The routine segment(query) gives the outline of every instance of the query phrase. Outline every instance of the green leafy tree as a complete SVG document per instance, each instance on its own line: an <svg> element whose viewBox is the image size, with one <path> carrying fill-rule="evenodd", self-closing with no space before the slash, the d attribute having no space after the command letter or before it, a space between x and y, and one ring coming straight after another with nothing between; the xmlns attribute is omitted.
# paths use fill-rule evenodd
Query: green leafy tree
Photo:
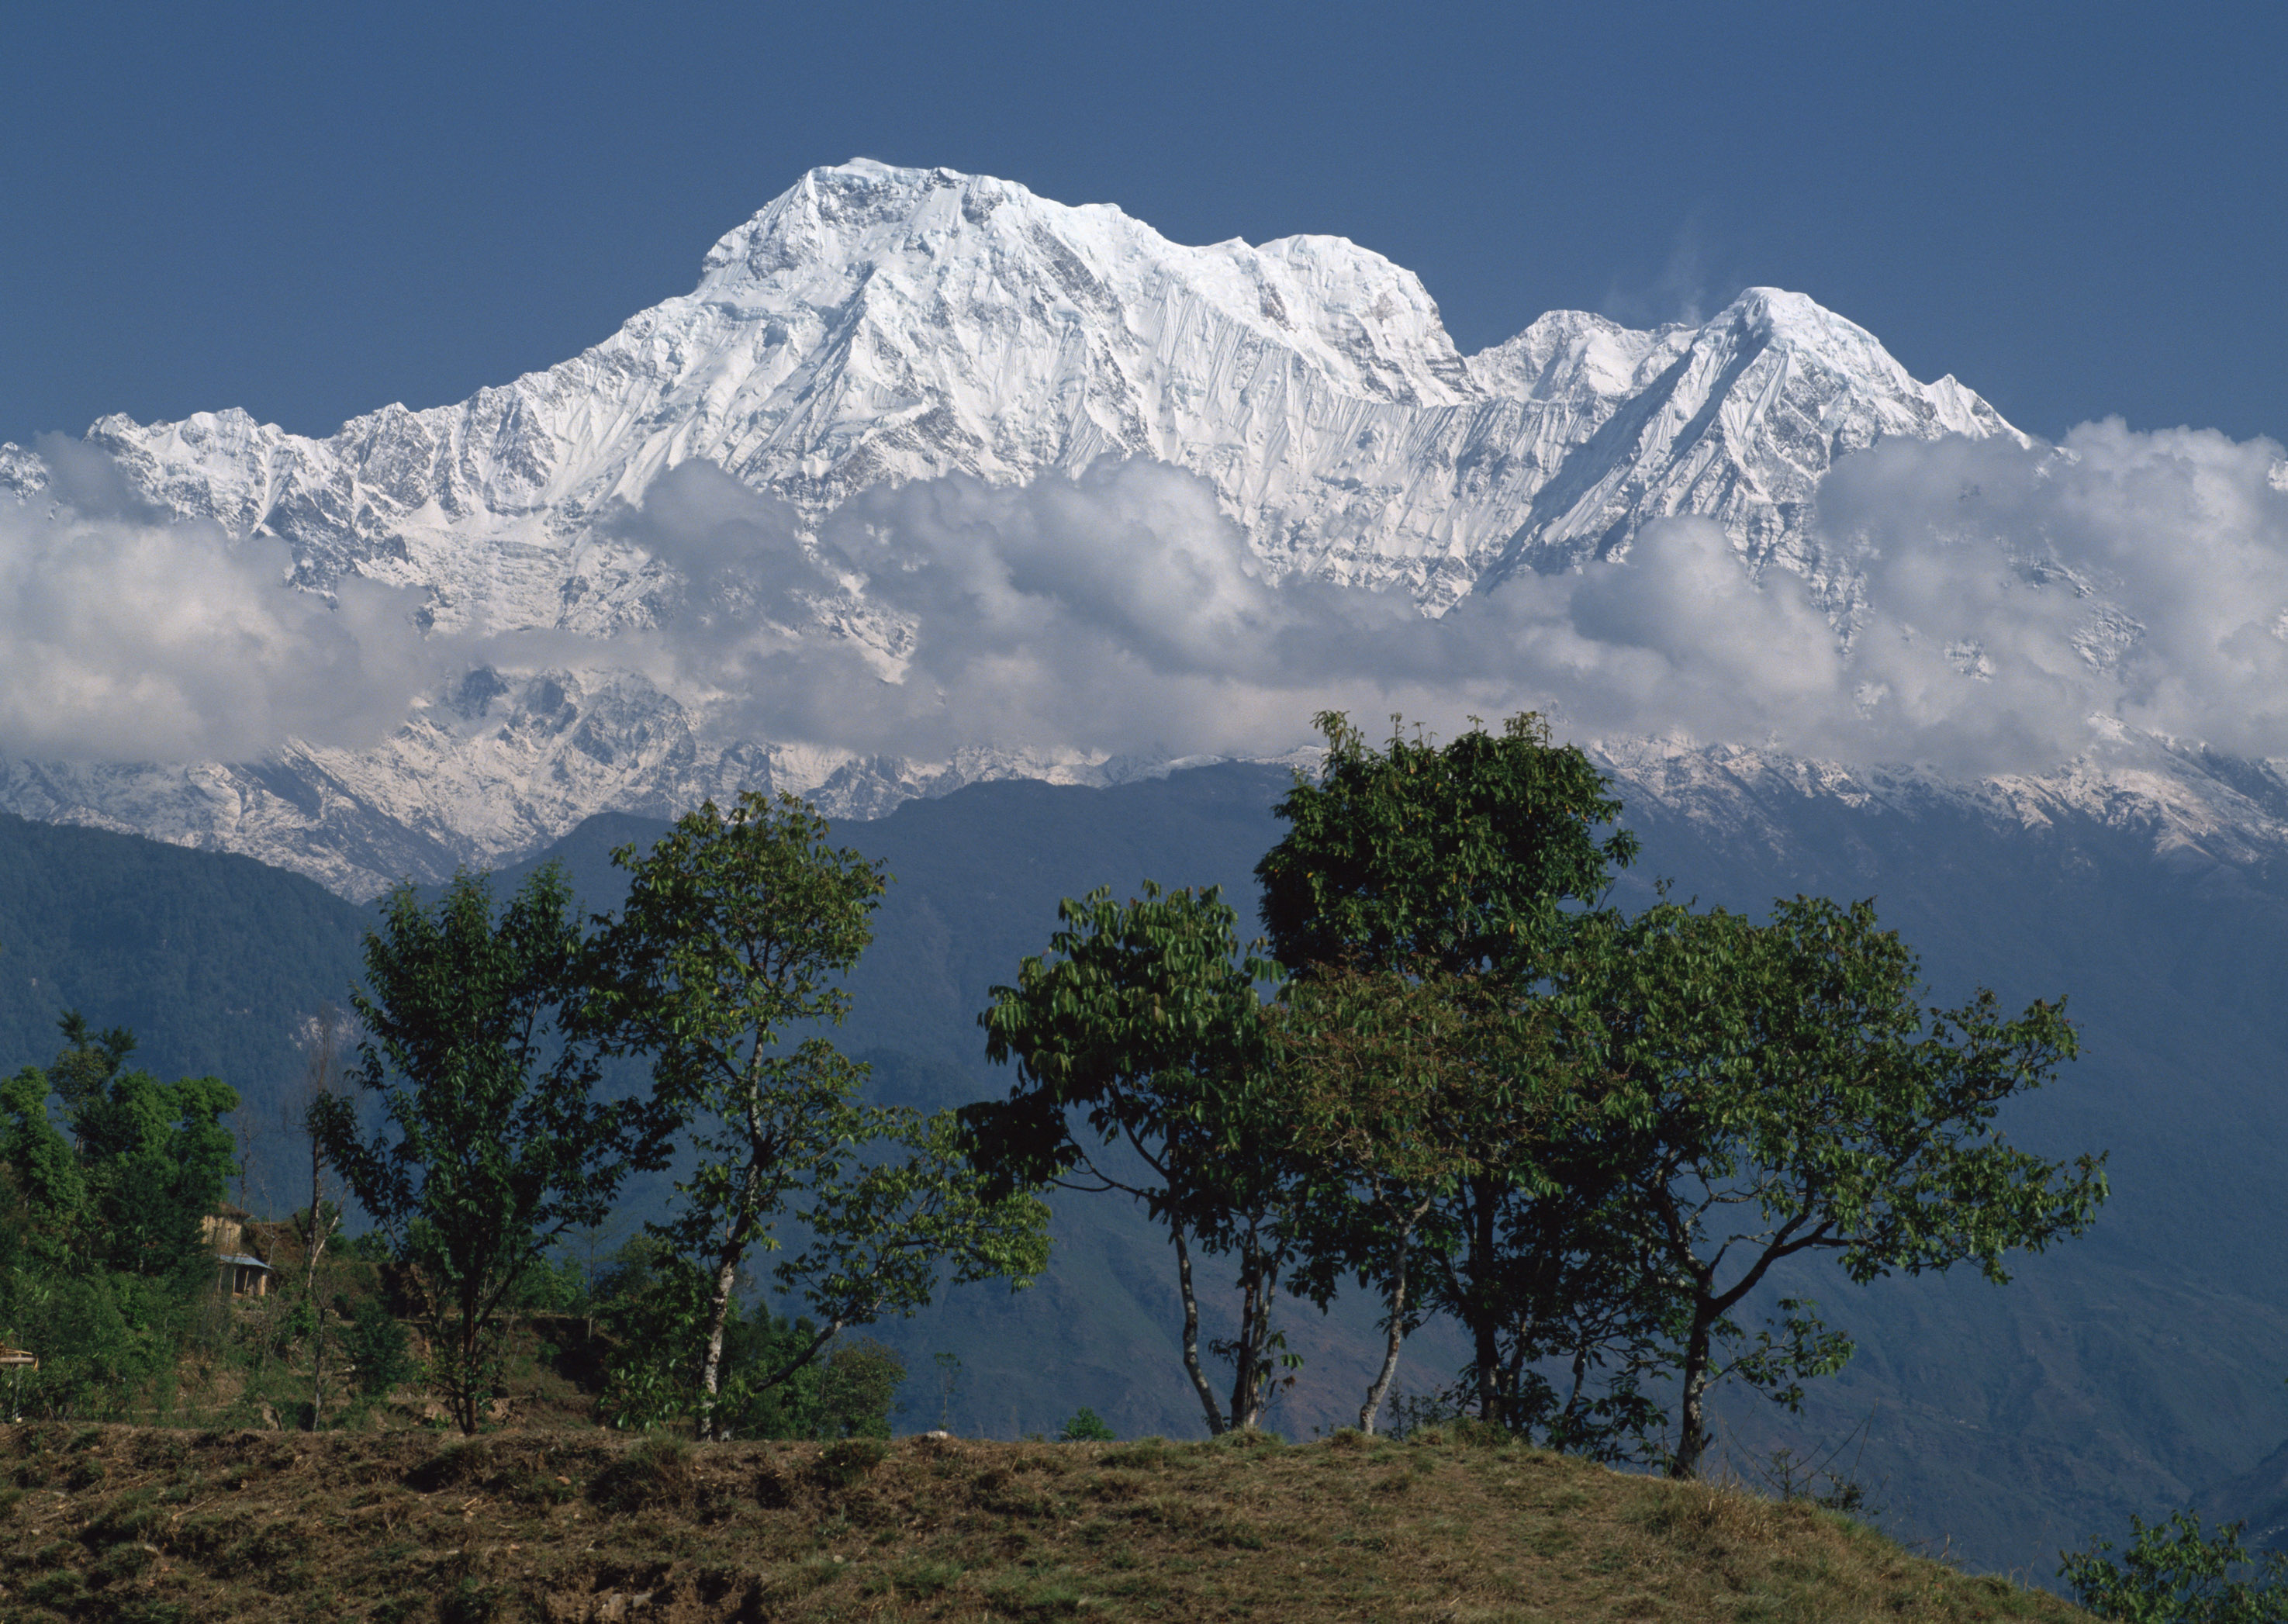
<svg viewBox="0 0 2288 1624"><path fill-rule="evenodd" d="M1641 1256L1601 1145L1578 1118L1567 1077L1551 1057L1555 1008L1490 977L1334 969L1290 984L1278 1013L1285 1106L1300 1145L1322 1172L1299 1219L1305 1289L1323 1302L1347 1269L1384 1300L1385 1356L1361 1408L1360 1428L1370 1434L1396 1373L1403 1339L1434 1305L1473 1302L1482 1312L1495 1352L1480 1414L1558 1448L1610 1459L1637 1454L1663 1414L1641 1386L1659 1363L1662 1304L1640 1279ZM1494 1226L1473 1246L1459 1224L1480 1216ZM1561 1386L1541 1368L1553 1359L1561 1367Z"/></svg>
<svg viewBox="0 0 2288 1624"><path fill-rule="evenodd" d="M1871 906L1800 898L1776 904L1770 923L1662 902L1633 922L1592 921L1574 937L1556 992L1583 1115L1628 1147L1612 1161L1629 1169L1630 1233L1652 1248L1641 1276L1670 1298L1681 1395L1673 1475L1696 1476L1707 1442L1706 1391L1729 1375L1793 1406L1805 1379L1839 1368L1852 1349L1805 1301L1781 1299L1777 1320L1750 1336L1734 1316L1777 1264L1803 1254L1831 1253L1855 1282L1974 1264L1989 1280L2005 1281L2004 1255L2081 1232L2107 1193L2100 1157L2054 1164L2011 1146L1994 1125L2003 1102L2047 1081L2076 1045L2062 1005L2040 1002L2006 1020L1986 990L1958 1010L1924 1009L1916 959L1895 933L1879 928Z"/></svg>
<svg viewBox="0 0 2288 1624"><path fill-rule="evenodd" d="M2132 1516L2133 1541L2116 1561L2112 1543L2098 1540L2083 1553L2063 1553L2060 1573L2081 1606L2099 1617L2136 1624L2288 1624L2288 1554L2272 1552L2260 1559L2242 1545L2243 1523L2223 1524L2212 1534L2205 1533L2198 1516L2180 1510L2156 1525Z"/></svg>
<svg viewBox="0 0 2288 1624"><path fill-rule="evenodd" d="M1121 903L1103 889L1061 905L1049 957L1029 956L981 1017L994 1062L1016 1062L1020 1079L1007 1100L964 1106L962 1117L976 1135L978 1164L997 1177L1131 1195L1168 1232L1177 1259L1183 1362L1212 1433L1259 1425L1285 1354L1273 1313L1291 1252L1300 1166L1277 1097L1268 1024L1257 987L1277 974L1268 961L1240 953L1234 913L1215 891L1165 892L1148 883L1141 898ZM1234 1375L1227 1410L1210 1383L1201 1360L1193 1247L1237 1261L1238 1331L1209 1349L1230 1359Z"/></svg>
<svg viewBox="0 0 2288 1624"><path fill-rule="evenodd" d="M1340 712L1314 718L1329 746L1317 782L1299 779L1275 811L1290 828L1255 869L1262 888L1262 916L1274 957L1293 975L1308 976L1325 967L1531 977L1565 940L1569 913L1601 901L1615 869L1633 861L1640 843L1625 829L1598 836L1622 811L1603 776L1577 748L1553 746L1546 723L1531 712L1511 717L1497 735L1475 726L1443 746L1398 733L1377 751Z"/></svg>
<svg viewBox="0 0 2288 1624"><path fill-rule="evenodd" d="M885 876L856 852L830 847L827 824L804 802L746 793L726 812L711 803L682 820L646 854L624 847L614 858L632 876L620 919L606 932L592 1026L652 1057L658 1111L685 1125L692 1154L672 1219L652 1229L667 1248L679 1316L662 1325L656 1360L685 1362L695 1374L695 1431L702 1441L728 1436L725 1353L743 1271L756 1250L780 1255L771 1282L800 1303L812 1331L744 1375L743 1406L805 1370L846 1330L925 1306L949 1270L957 1282L1001 1277L1026 1285L1046 1261L1046 1208L1029 1192L1012 1189L989 1200L950 1117L861 1103L865 1068L803 1026L839 1024L850 1004L838 982L865 948ZM662 1365L653 1374L661 1391L675 1390L679 1379Z"/></svg>
<svg viewBox="0 0 2288 1624"><path fill-rule="evenodd" d="M1289 986L1276 1011L1276 1053L1284 1075L1283 1089L1298 1148L1323 1175L1309 1184L1295 1215L1297 1290L1323 1303L1331 1300L1347 1270L1377 1291L1384 1304L1385 1353L1361 1406L1359 1429L1370 1436L1396 1374L1405 1337L1421 1323L1418 1274L1446 1238L1432 1231L1433 1212L1465 1179L1482 1169L1470 1128L1478 1081L1493 1064L1482 1013L1440 981L1382 972L1339 970Z"/></svg>
<svg viewBox="0 0 2288 1624"><path fill-rule="evenodd" d="M355 1300L343 1339L343 1347L360 1391L369 1398L382 1398L414 1374L415 1365L409 1352L407 1328L389 1313L387 1303L377 1295L366 1295Z"/></svg>
<svg viewBox="0 0 2288 1624"><path fill-rule="evenodd" d="M310 1121L324 1155L363 1206L419 1294L419 1318L431 1343L430 1372L463 1432L475 1434L498 1376L504 1303L553 1240L607 1216L627 1170L662 1161L657 1122L639 1102L599 1101L597 1046L573 1031L586 995L586 947L561 870L548 865L497 908L485 877L461 873L433 907L405 885L385 899L380 927L365 938L366 986L351 1001L363 1033L348 1080L377 1100L382 1125L365 1135L352 1096L329 1092L313 1101Z"/></svg>
<svg viewBox="0 0 2288 1624"><path fill-rule="evenodd" d="M1059 1434L1059 1440L1066 1442L1116 1442L1119 1434L1090 1406L1081 1406L1064 1424Z"/></svg>
<svg viewBox="0 0 2288 1624"><path fill-rule="evenodd" d="M1347 1240L1321 1228L1310 1255L1355 1267L1386 1300L1386 1371L1395 1371L1394 1347L1424 1309L1450 1311L1469 1331L1473 1356L1466 1371L1480 1417L1606 1453L1648 1413L1633 1393L1647 1335L1647 1303L1608 1199L1620 1180L1605 1144L1562 1107L1567 1079L1553 1069L1532 1007L1575 931L1601 907L1615 870L1635 859L1635 836L1609 827L1622 810L1603 776L1577 748L1555 746L1537 715L1513 716L1497 735L1475 726L1442 746L1400 729L1378 750L1339 712L1316 717L1329 749L1318 782L1299 779L1276 810L1290 829L1256 868L1271 950L1289 973L1304 1091L1318 1098L1322 1145L1348 1173L1342 1188L1362 1198ZM1537 1369L1552 1355L1571 1364L1572 1391L1561 1398ZM1617 1356L1618 1378L1593 1396L1587 1377ZM1416 1307L1398 1307L1417 1269L1425 1278Z"/></svg>
<svg viewBox="0 0 2288 1624"><path fill-rule="evenodd" d="M179 1353L188 1303L214 1284L213 1264L201 1223L219 1203L234 1168L234 1142L221 1121L240 1104L235 1091L211 1076L166 1083L126 1064L136 1044L131 1034L115 1029L93 1037L76 1011L60 1021L67 1046L48 1068L25 1067L0 1086L0 1162L4 1162L9 1222L0 1225L0 1307L9 1334L43 1356L42 1367L23 1397L28 1408L60 1415L121 1414L163 1376Z"/></svg>

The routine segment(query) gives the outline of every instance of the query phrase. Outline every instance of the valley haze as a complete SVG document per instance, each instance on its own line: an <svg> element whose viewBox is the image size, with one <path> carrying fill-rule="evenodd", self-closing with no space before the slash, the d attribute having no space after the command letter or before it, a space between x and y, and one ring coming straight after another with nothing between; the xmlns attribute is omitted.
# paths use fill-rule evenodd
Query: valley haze
<svg viewBox="0 0 2288 1624"><path fill-rule="evenodd" d="M1321 707L1454 725L1533 706L1600 753L1629 796L1774 835L1792 799L1964 805L2006 828L2088 816L2228 864L2269 860L2288 833L2288 473L2271 442L2095 424L2038 444L1952 377L1918 383L1864 330L1799 294L1752 288L1704 323L1641 330L1564 311L1476 355L1458 353L1416 276L1340 237L1181 247L1107 204L1069 208L1000 180L860 162L813 171L714 246L695 289L643 312L583 355L443 408L385 408L317 441L226 411L0 448L0 807L260 858L355 896L531 852L599 811L663 815L744 786L797 791L846 816L998 777L1109 784L1204 758L1291 759Z"/></svg>

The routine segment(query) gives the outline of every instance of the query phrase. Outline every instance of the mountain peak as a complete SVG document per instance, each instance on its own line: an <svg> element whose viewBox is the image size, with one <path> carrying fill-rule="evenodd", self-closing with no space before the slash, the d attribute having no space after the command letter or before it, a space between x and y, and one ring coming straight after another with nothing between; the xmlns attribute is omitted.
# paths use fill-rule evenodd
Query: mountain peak
<svg viewBox="0 0 2288 1624"><path fill-rule="evenodd" d="M608 667L615 638L654 630L691 587L669 550L652 551L625 519L679 463L710 463L812 535L866 488L958 475L1001 487L1080 476L1099 462L1158 462L1196 476L1269 582L1291 576L1406 591L1434 615L1509 570L1616 554L1652 519L1696 512L1720 523L1753 561L1803 565L1813 490L1832 460L1887 434L2014 433L1967 389L1917 384L1868 333L1798 293L1752 288L1706 324L1639 330L1585 312L1551 312L1506 343L1464 360L1418 277L1379 254L1331 234L1184 245L1108 204L1067 206L1008 180L861 160L813 170L713 244L695 289L638 313L589 351L449 407L374 411L316 440L222 412L155 425L108 417L89 435L158 508L286 542L299 583L320 588L348 573L425 591L436 633L573 635ZM701 741L710 694L556 679L514 727L421 725L370 757L328 761L320 775L388 826L455 830L456 856L489 860L595 810L671 804L759 760L788 788L822 788L803 765L836 739ZM789 635L852 638L893 665L902 630L854 576ZM332 815L287 802L210 836L290 862ZM0 455L0 494L33 501L41 471ZM245 807L274 802L258 777L240 787Z"/></svg>

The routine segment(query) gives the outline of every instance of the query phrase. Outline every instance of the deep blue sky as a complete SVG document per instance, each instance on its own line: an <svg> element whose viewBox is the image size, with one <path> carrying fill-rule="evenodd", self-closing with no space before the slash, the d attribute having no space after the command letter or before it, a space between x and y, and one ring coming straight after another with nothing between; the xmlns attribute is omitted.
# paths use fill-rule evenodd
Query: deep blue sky
<svg viewBox="0 0 2288 1624"><path fill-rule="evenodd" d="M1221 4L438 6L13 7L0 39L0 439L83 427L107 410L152 419L234 404L307 433L392 400L431 406L569 356L644 305L689 288L707 244L816 164L858 155L1005 176L1066 202L1111 201L1180 242L1327 231L1353 237L1418 272L1466 350L1499 340L1548 307L1590 307L1639 322L1711 309L1752 282L1797 288L1872 329L1920 377L1951 371L2037 433L2116 412L2141 429L2185 423L2288 437L2288 6L2266 5L1696 5Z"/></svg>

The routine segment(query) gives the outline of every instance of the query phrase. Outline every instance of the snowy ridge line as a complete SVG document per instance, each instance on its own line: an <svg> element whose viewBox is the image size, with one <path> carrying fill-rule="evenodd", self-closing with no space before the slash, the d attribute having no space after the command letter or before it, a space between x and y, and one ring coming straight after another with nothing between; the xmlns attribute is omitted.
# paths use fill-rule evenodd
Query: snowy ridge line
<svg viewBox="0 0 2288 1624"><path fill-rule="evenodd" d="M325 593L354 577L414 591L431 639L533 639L526 657L472 656L374 747L288 744L251 764L0 763L0 806L258 857L354 896L529 852L600 810L667 815L742 788L796 790L850 818L993 777L1114 784L1188 760L974 741L924 764L865 749L822 722L803 737L725 723L731 694L658 659L654 638L702 612L769 627L789 646L850 648L888 685L901 681L914 628L818 542L827 520L866 492L955 476L1014 488L1123 461L1169 463L1203 479L1262 578L1402 591L1434 616L1512 576L1624 556L1644 526L1679 514L1712 519L1750 568L1794 571L1847 630L1853 583L1811 535L1814 495L1835 462L1884 440L2030 441L1954 378L1919 383L1866 331L1799 294L1753 288L1704 323L1638 331L1584 312L1552 312L1503 345L1464 356L1413 273L1339 236L1179 246L1110 205L1064 206L1005 180L860 162L814 170L713 246L694 290L640 313L579 356L445 407L386 407L313 440L227 409L154 425L107 416L86 437L159 514L285 549L296 583ZM2282 839L2281 772L2127 739L2048 774L1971 783L1822 766L1760 752L1617 742L1608 757L1638 792L1744 829L1778 792L1966 800L2021 822L2083 815L2153 829L2156 840L2244 861ZM773 535L787 580L707 585L699 562L664 556L632 519L671 468L716 467L757 504L728 535ZM30 450L0 446L0 495L32 514L63 502L58 471Z"/></svg>

